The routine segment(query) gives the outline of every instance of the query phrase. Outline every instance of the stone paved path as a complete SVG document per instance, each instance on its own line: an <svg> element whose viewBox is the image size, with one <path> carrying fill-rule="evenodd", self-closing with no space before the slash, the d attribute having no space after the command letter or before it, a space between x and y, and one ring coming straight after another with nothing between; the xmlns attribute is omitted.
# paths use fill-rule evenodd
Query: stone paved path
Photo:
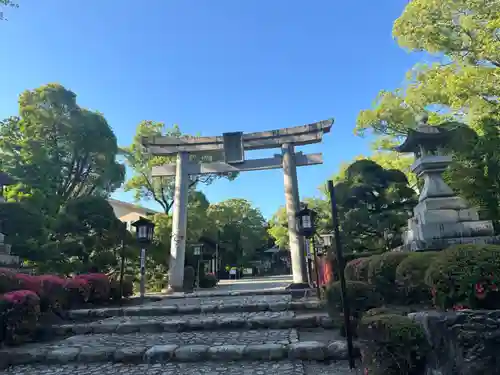
<svg viewBox="0 0 500 375"><path fill-rule="evenodd" d="M218 290L219 296L206 295L186 298L167 298L123 311L100 309L101 320L94 323L73 323L64 325L63 333L73 332L70 336L49 342L26 345L22 350L8 353L9 361L13 366L0 371L0 375L109 375L113 374L138 375L224 374L273 375L343 375L352 374L347 367L345 346L337 331L320 324L325 318L324 312L317 308L322 306L314 302L311 308L307 306L307 321L298 319L301 313L295 309L290 294L267 295L261 293L257 295L221 296ZM231 321L237 325L212 324L203 327L205 321ZM79 311L74 318L88 318L86 311ZM179 330L174 322L198 321L200 325L179 323ZM239 324L237 319L259 324ZM321 361L330 358L340 362L325 363ZM97 329L85 330L85 325L91 325ZM269 320L285 323L269 325ZM313 327L304 330L311 322ZM255 306L263 306L262 312ZM67 330L69 326L78 328Z"/></svg>
<svg viewBox="0 0 500 375"><path fill-rule="evenodd" d="M361 372L351 372L346 364L322 364L297 361L282 361L278 362L233 362L223 363L219 362L191 363L182 364L170 363L147 365L149 364L130 365L106 363L102 364L68 365L54 366L39 365L35 366L18 366L4 371L0 371L0 375L231 375L352 375L356 375Z"/></svg>

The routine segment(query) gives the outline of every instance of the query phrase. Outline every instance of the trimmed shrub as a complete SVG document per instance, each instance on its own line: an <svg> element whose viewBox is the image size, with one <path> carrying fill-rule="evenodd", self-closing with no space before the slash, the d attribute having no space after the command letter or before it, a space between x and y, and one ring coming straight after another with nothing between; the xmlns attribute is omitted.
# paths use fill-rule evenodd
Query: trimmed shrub
<svg viewBox="0 0 500 375"><path fill-rule="evenodd" d="M6 293L19 289L19 283L17 279L16 278L16 272L10 269L6 268L0 268L0 293Z"/></svg>
<svg viewBox="0 0 500 375"><path fill-rule="evenodd" d="M364 258L359 258L351 261L347 263L344 271L345 273L346 280L368 282L368 274L370 262L372 258L370 257L362 257Z"/></svg>
<svg viewBox="0 0 500 375"><path fill-rule="evenodd" d="M431 290L425 282L425 275L427 270L438 254L435 252L413 252L396 267L396 283L403 294L405 298L405 302L410 303L430 302L432 299Z"/></svg>
<svg viewBox="0 0 500 375"><path fill-rule="evenodd" d="M369 283L375 286L376 290L382 295L387 303L397 301L399 296L397 285L395 284L396 270L398 266L410 253L396 252L388 252L383 254L371 257L371 259L369 263L368 278Z"/></svg>
<svg viewBox="0 0 500 375"><path fill-rule="evenodd" d="M212 288L216 286L217 284L217 279L214 274L210 273L206 273L208 274L204 274L202 278L200 280L200 287L203 288Z"/></svg>
<svg viewBox="0 0 500 375"><path fill-rule="evenodd" d="M43 295L42 294L42 281L35 276L33 276L26 274L20 273L16 273L15 277L19 285L18 289L25 290L29 290L34 292L39 296Z"/></svg>
<svg viewBox="0 0 500 375"><path fill-rule="evenodd" d="M0 295L0 308L1 326L0 341L10 345L20 344L32 340L36 331L38 321L40 314L40 298L34 292L27 290L18 290Z"/></svg>
<svg viewBox="0 0 500 375"><path fill-rule="evenodd" d="M134 286L133 284L133 280L129 278L124 278L123 281L123 298L127 298L133 295ZM120 281L115 279L114 278L111 282L110 286L111 290L111 298L114 300L120 300Z"/></svg>
<svg viewBox="0 0 500 375"><path fill-rule="evenodd" d="M69 306L72 307L78 306L88 302L91 292L91 286L88 281L82 278L70 278L65 281L64 287L67 293L67 298Z"/></svg>
<svg viewBox="0 0 500 375"><path fill-rule="evenodd" d="M477 309L500 309L500 296L499 292L500 278L500 246L494 245L472 245L453 246L439 253L426 272L425 280L431 291L435 305L440 308L445 309L453 308L458 309L468 308Z"/></svg>
<svg viewBox="0 0 500 375"><path fill-rule="evenodd" d="M351 253L353 252L343 254L345 263L346 265L352 261L363 258L370 258L371 256L378 255L385 251L368 251L364 252ZM333 274L335 282L339 280L339 271L338 263L336 259L336 254L334 250L328 252L326 256L327 260L330 264L333 262L334 266ZM352 280L355 281L367 281L365 280Z"/></svg>
<svg viewBox="0 0 500 375"><path fill-rule="evenodd" d="M188 292L193 290L194 288L195 280L196 272L195 274L195 269L191 266L186 266L184 269L184 278L183 287L184 291Z"/></svg>
<svg viewBox="0 0 500 375"><path fill-rule="evenodd" d="M347 291L347 296L349 303L351 315L356 318L360 317L362 313L373 308L383 306L383 300L381 296L372 285L366 283L355 281L346 281ZM326 291L328 312L331 317L337 319L342 310L342 306L340 282L334 282L328 286Z"/></svg>
<svg viewBox="0 0 500 375"><path fill-rule="evenodd" d="M56 312L62 309L67 309L69 304L68 295L65 288L66 280L54 275L43 275L39 276L32 276L38 282L41 287L39 291L40 303L41 310L44 312L52 311Z"/></svg>
<svg viewBox="0 0 500 375"><path fill-rule="evenodd" d="M76 279L82 279L87 281L90 285L91 290L90 295L89 302L101 302L108 301L111 296L111 284L109 279L106 274L98 273L90 273L88 274L81 274L74 277Z"/></svg>
<svg viewBox="0 0 500 375"><path fill-rule="evenodd" d="M426 357L429 350L429 345L426 338L425 333L421 326L405 316L397 314L381 314L368 314L361 319L358 329L358 335L362 341L362 358L365 374L376 375L419 375L424 373L426 362Z"/></svg>

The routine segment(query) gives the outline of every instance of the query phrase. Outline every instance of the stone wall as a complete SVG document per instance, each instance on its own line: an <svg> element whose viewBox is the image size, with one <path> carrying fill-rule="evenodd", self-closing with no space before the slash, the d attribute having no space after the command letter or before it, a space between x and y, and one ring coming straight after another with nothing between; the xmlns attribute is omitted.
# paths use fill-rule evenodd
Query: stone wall
<svg viewBox="0 0 500 375"><path fill-rule="evenodd" d="M440 313L442 312L421 312L409 314L409 317L418 322L424 327L427 337L433 349L428 360L428 367L426 375L491 375L500 374L500 327L500 310L487 311L479 310L465 310L467 311Z"/></svg>

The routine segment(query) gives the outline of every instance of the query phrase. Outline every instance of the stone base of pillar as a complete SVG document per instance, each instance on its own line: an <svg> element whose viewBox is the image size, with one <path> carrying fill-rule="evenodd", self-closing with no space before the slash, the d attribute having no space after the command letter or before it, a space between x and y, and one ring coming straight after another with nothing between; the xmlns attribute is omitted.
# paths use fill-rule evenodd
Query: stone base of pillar
<svg viewBox="0 0 500 375"><path fill-rule="evenodd" d="M307 283L292 283L285 288L287 290L302 290L311 289L310 285Z"/></svg>

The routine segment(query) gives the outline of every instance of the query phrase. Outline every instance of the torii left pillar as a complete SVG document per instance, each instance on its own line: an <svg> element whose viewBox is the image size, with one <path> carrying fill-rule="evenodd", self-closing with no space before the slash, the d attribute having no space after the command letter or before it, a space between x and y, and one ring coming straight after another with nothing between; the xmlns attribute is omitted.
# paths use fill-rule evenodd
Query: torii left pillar
<svg viewBox="0 0 500 375"><path fill-rule="evenodd" d="M189 187L189 179L188 170L189 154L186 152L179 152L177 155L176 167L175 188L173 211L171 246L169 268L168 289L174 292L179 291L183 291L184 268L185 258L187 218L188 193Z"/></svg>

